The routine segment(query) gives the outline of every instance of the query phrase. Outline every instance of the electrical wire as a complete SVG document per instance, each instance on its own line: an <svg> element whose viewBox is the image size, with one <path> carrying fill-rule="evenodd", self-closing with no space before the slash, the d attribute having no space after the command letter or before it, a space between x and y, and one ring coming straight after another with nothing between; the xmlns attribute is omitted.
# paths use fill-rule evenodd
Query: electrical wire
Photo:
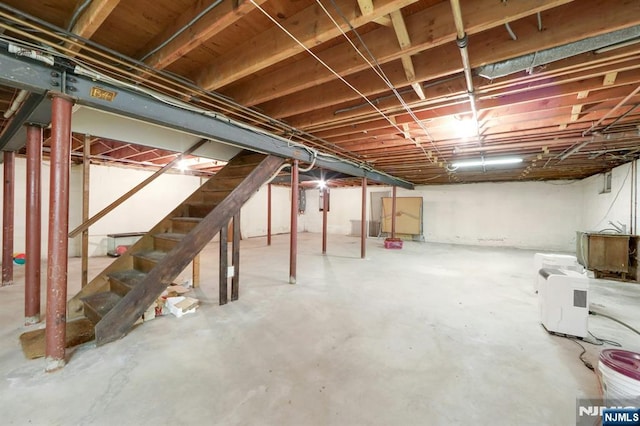
<svg viewBox="0 0 640 426"><path fill-rule="evenodd" d="M67 59L77 64L74 70L77 74L96 80L100 80L118 87L122 87L139 92L143 93L171 106L187 110L209 116L216 119L226 121L230 124L272 137L286 142L290 145L296 146L309 152L311 160L311 166L307 169L302 169L302 171L308 171L315 166L316 159L320 156L333 162L339 162L348 163L364 170L373 170L370 166L345 159L336 157L334 155L320 152L303 144L286 139L253 126L249 126L245 124L231 119L213 111L208 110L194 106L190 104L167 96L161 93L144 88L139 85L126 82L112 77L94 69L82 61L76 58L72 58L59 52L55 52L56 56ZM12 41L16 41L29 46L29 48L47 53L51 51L43 49L41 46L31 43L23 43L25 42L14 38ZM297 134L301 135L306 133L292 128L292 135ZM0 39L4 38L13 39L0 34ZM376 171L384 175L389 176L387 173Z"/></svg>
<svg viewBox="0 0 640 426"><path fill-rule="evenodd" d="M595 373L595 369L593 365L588 361L584 358L585 352L586 354L586 349L576 338L565 337L569 340L573 342L579 346L581 349L582 347L582 351L578 356L580 360L584 365L584 366L590 370Z"/></svg>
<svg viewBox="0 0 640 426"><path fill-rule="evenodd" d="M595 228L606 219L608 215L611 211L622 190L623 189L631 170L630 166L625 177L616 194L607 211L600 221L597 222L596 226L592 227Z"/></svg>
<svg viewBox="0 0 640 426"><path fill-rule="evenodd" d="M50 53L52 49L60 49L72 52L64 46L64 42L82 45L84 50L124 66L128 69L124 70L102 62L98 64L121 78L128 75L131 80L140 85L139 76L128 71L132 70L157 76L162 83L182 85L176 90L148 80L144 83L150 83L173 92L178 96L183 96L186 90L203 94L212 99L215 103L210 105L246 119L255 119L262 125L275 131L290 132L297 135L303 141L325 149L330 148L344 156L354 159L353 154L343 148L312 135L294 128L254 110L241 105L224 96L212 91L206 91L186 79L178 78L167 72L153 69L144 63L128 57L98 44L92 41L68 32L47 22L34 17L9 6L0 3L0 8L11 11L14 15L10 15L0 11L0 18L6 22L14 22L14 25L0 24L7 31L11 31L37 41L41 43L35 47L40 51L44 45L50 47L45 52ZM32 29L33 32L51 35L63 43L63 46L51 44L46 40L25 32ZM72 56L58 53L59 56L77 63L79 55L96 62L96 59L88 56L82 52L78 53L74 52ZM28 21L24 21L25 18L49 29L49 33L45 31ZM355 163L360 165L367 170L367 164ZM22 16L23 20L19 19L15 15ZM28 30L20 30L24 27Z"/></svg>
<svg viewBox="0 0 640 426"><path fill-rule="evenodd" d="M604 339L595 336L590 330L589 333L599 344L598 346L605 344L616 347L622 347L622 345L618 342L612 340Z"/></svg>
<svg viewBox="0 0 640 426"><path fill-rule="evenodd" d="M209 12L220 4L223 0L218 0L211 4L199 13L178 31L176 32L170 37L155 48L143 56L139 61L143 61L151 56L167 45L185 31L189 28L196 22Z"/></svg>
<svg viewBox="0 0 640 426"><path fill-rule="evenodd" d="M379 63L362 38L357 30L352 25L335 2L335 0L330 0L337 12L349 27L350 31L354 33L372 60L375 64L375 66L371 63L352 41L342 29L340 25L333 18L319 0L315 0L339 30L347 41L369 66L381 79L394 94L405 110L419 127L423 130L429 139L431 144L437 153L441 155L439 150L435 143L433 138L424 124L415 114L389 79ZM421 148L423 152L432 163L436 162L429 156L420 143L414 141L415 144Z"/></svg>
<svg viewBox="0 0 640 426"><path fill-rule="evenodd" d="M254 0L250 0L252 4L266 16L270 20L284 32L294 41L336 77L361 97L381 116L393 127L399 132L403 134L403 130L399 127L372 102L360 91L332 68L314 53L298 39L285 28L274 18L258 4Z"/></svg>
<svg viewBox="0 0 640 426"><path fill-rule="evenodd" d="M571 341L580 347L582 350L578 357L585 367L595 373L595 369L592 363L585 359L584 355L586 354L586 347L582 343L589 344L595 346L602 346L606 344L616 347L621 347L622 345L618 342L597 337L589 331L588 333L596 340L594 341L584 339L580 339L574 336L566 335L548 331L543 325L543 329L553 336L566 339Z"/></svg>
<svg viewBox="0 0 640 426"><path fill-rule="evenodd" d="M589 313L590 315L599 316L609 319L627 328L636 334L640 335L640 331L620 320L616 318L600 312L590 310Z"/></svg>
<svg viewBox="0 0 640 426"><path fill-rule="evenodd" d="M67 27L67 31L71 31L81 13L87 8L92 1L93 0L85 0L75 11Z"/></svg>
<svg viewBox="0 0 640 426"><path fill-rule="evenodd" d="M366 171L372 171L391 178L397 179L387 173L373 169L371 165L363 161L360 156L311 134L292 127L285 123L267 116L255 110L239 104L223 95L202 89L192 82L161 70L157 70L138 60L129 57L35 17L0 2L0 27L6 30L0 37L9 39L7 32L18 34L33 42L18 40L21 45L29 44L32 49L54 55L90 71L111 84L140 92L148 91L149 86L156 87L174 94L175 98L153 90L145 94L175 107L186 109L222 120L227 120L232 125L244 128L282 140L287 140L277 134L282 132L296 138L297 142L287 141L309 152L312 167L318 157L322 157L324 161L349 164ZM207 106L211 106L248 121L253 121L261 127L251 126L223 115L217 112L175 99L189 93L204 94L204 99L192 98ZM79 52L72 51L66 44L82 46L83 50ZM157 79L141 79L140 74L153 74ZM331 150L331 152L322 152L312 146ZM41 38L39 34L45 35L56 40ZM127 79L133 83L127 83L123 78ZM97 65L102 71L95 70ZM111 76L105 74L105 69Z"/></svg>

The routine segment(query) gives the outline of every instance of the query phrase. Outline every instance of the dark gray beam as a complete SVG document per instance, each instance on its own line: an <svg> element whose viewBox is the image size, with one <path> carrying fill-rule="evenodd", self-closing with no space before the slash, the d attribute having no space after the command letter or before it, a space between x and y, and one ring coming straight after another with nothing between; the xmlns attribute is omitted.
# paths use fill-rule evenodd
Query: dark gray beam
<svg viewBox="0 0 640 426"><path fill-rule="evenodd" d="M29 123L41 126L48 126L51 118L51 102L46 97L44 93L29 93L13 116L8 124L0 135L0 150L7 151L16 151L22 148L26 143L26 130L23 124Z"/></svg>
<svg viewBox="0 0 640 426"><path fill-rule="evenodd" d="M152 123L242 148L287 158L297 159L303 162L310 163L314 161L313 155L303 147L292 145L286 141L271 135L239 125L222 116L213 116L173 106L146 94L94 80L80 75L68 75L64 81L64 75L51 77L53 69L46 64L15 56L4 51L0 51L0 83L8 86L22 88L41 93L45 91L62 91L75 98L78 104ZM354 176L367 178L382 183L413 189L413 184L371 169L365 169L347 161L319 156L314 160L316 166Z"/></svg>

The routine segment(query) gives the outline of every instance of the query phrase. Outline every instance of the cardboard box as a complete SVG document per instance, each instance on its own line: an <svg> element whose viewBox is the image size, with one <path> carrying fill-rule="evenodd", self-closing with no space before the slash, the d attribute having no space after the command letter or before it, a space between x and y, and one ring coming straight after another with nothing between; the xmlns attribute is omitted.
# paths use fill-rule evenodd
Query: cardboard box
<svg viewBox="0 0 640 426"><path fill-rule="evenodd" d="M186 314L195 312L198 306L199 302L197 299L181 296L176 297L168 297L166 300L166 306L170 313L177 317L180 317Z"/></svg>
<svg viewBox="0 0 640 426"><path fill-rule="evenodd" d="M156 311L157 303L155 302L144 312L143 317L144 322L149 321L155 319L156 315Z"/></svg>

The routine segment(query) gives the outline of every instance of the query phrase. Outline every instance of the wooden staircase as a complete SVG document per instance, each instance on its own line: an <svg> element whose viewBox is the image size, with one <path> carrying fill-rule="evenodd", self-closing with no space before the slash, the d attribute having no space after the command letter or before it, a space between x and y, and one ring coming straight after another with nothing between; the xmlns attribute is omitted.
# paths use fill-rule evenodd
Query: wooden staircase
<svg viewBox="0 0 640 426"><path fill-rule="evenodd" d="M192 260L230 220L246 202L277 170L284 163L284 159L243 150L222 169L156 225L125 253L99 274L68 302L68 315L70 319L77 318L83 315L95 324L96 344L101 345L123 337L141 316Z"/></svg>

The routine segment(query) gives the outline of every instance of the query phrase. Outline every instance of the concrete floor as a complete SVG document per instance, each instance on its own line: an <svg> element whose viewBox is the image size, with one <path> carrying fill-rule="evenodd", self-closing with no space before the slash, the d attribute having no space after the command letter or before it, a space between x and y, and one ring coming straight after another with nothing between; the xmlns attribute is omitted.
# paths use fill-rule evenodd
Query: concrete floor
<svg viewBox="0 0 640 426"><path fill-rule="evenodd" d="M367 260L359 260L359 238L329 236L329 255L321 256L319 234L301 234L297 285L288 285L288 235L277 236L270 248L263 237L242 241L240 301L217 306L217 246L211 244L203 255L203 286L195 292L203 305L194 315L162 317L140 326L123 339L97 349L92 342L70 351L68 366L55 373L44 373L44 360L25 360L17 338L23 331L23 268L16 266L16 285L0 289L0 378L0 416L3 424L70 425L107 425L210 424L233 425L574 425L576 397L599 397L597 378L578 361L579 348L571 341L547 334L538 323L537 297L533 293L532 251L406 242L403 250L384 250L381 240L369 239ZM592 304L637 326L638 285L603 281L592 285ZM591 318L590 328L597 336L622 341L627 349L640 352L639 338L606 318ZM70 259L70 297L78 288L80 259ZM94 273L111 260L97 257L89 262ZM601 347L588 346L587 358L595 364Z"/></svg>

